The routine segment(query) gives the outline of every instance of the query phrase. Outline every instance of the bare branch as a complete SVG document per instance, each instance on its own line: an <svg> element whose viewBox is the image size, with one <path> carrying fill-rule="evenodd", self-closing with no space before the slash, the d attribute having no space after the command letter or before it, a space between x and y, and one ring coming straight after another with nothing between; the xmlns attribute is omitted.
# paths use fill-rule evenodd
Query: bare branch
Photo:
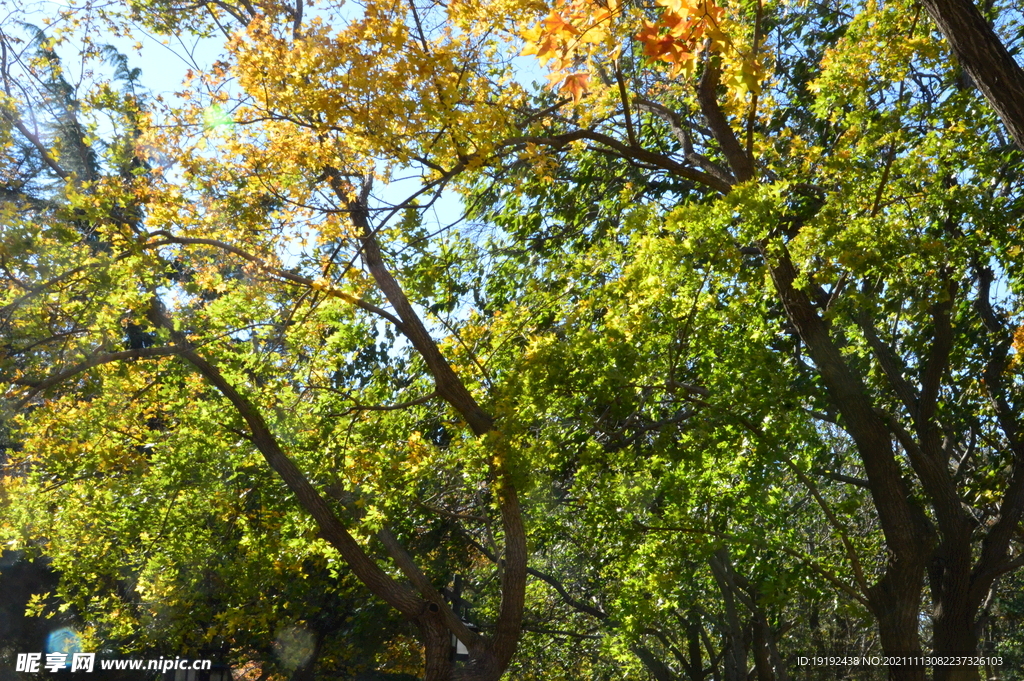
<svg viewBox="0 0 1024 681"><path fill-rule="evenodd" d="M627 93L625 83L618 62L615 63L615 76L619 94L623 109L628 141L629 141L629 146L635 148L639 147L635 133L632 117L629 97Z"/></svg>
<svg viewBox="0 0 1024 681"><path fill-rule="evenodd" d="M377 532L377 536L395 563L406 577L426 600L437 606L437 611L449 630L470 649L479 651L484 643L479 634L470 630L448 605L443 595L435 589L406 550L388 528L384 527Z"/></svg>
<svg viewBox="0 0 1024 681"><path fill-rule="evenodd" d="M599 619L607 619L608 615L600 609L572 597L561 583L553 577L536 569L528 568L527 572L531 575L543 581L555 589L565 602L572 607L577 610L593 616Z"/></svg>

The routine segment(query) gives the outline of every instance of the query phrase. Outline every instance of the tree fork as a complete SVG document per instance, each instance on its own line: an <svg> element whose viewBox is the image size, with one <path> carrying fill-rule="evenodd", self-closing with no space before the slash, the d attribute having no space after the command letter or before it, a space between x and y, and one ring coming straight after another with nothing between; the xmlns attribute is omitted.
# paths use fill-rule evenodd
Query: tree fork
<svg viewBox="0 0 1024 681"><path fill-rule="evenodd" d="M148 316L155 325L170 332L178 354L189 362L229 400L250 429L252 440L267 462L296 496L301 506L314 518L324 538L336 548L359 579L372 592L417 624L423 634L427 662L425 681L453 681L450 654L450 626L444 622L442 612L448 606L443 602L432 602L415 594L407 585L398 582L386 574L355 540L312 484L284 452L255 406L226 380L215 366L198 354L180 331L175 330L173 323L165 314L159 301L154 298ZM480 681L490 681L498 677L480 677Z"/></svg>

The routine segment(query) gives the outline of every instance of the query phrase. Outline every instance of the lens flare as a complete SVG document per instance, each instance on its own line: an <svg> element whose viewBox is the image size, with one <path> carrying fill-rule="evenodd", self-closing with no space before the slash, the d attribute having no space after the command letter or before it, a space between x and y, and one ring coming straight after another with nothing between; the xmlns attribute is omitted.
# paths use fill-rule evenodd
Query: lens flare
<svg viewBox="0 0 1024 681"><path fill-rule="evenodd" d="M52 631L47 638L46 649L46 653L63 653L70 654L82 652L81 639L78 633L74 629L65 627Z"/></svg>
<svg viewBox="0 0 1024 681"><path fill-rule="evenodd" d="M229 112L224 109L220 104L214 104L204 110L204 125L207 130L223 127L230 129L234 124L233 120Z"/></svg>
<svg viewBox="0 0 1024 681"><path fill-rule="evenodd" d="M282 666L289 671L293 671L307 664L313 655L315 647L315 636L308 630L298 626L286 627L278 632L274 646L275 652Z"/></svg>

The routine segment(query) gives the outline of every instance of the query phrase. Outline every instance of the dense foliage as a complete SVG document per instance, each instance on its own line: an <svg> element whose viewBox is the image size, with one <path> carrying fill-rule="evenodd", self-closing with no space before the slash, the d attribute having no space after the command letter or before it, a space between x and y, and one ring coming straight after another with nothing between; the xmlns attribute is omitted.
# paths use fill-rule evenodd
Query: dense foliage
<svg viewBox="0 0 1024 681"><path fill-rule="evenodd" d="M128 1L64 8L41 29L13 20L1 32L0 377L4 382L0 533L11 565L45 565L60 583L28 600L28 614L74 622L85 647L126 653L213 655L256 678L537 679L771 680L882 677L883 667L802 665L814 654L985 656L984 664L891 666L890 679L1013 679L1021 638L1024 489L1022 264L1024 76L1013 58L1023 37L1020 7L999 1L847 2L516 0L182 3ZM223 46L218 61L191 70L174 98L146 93L133 62L101 39L145 33ZM467 661L452 656L455 638L468 650ZM540 64L550 83L530 84Z"/></svg>

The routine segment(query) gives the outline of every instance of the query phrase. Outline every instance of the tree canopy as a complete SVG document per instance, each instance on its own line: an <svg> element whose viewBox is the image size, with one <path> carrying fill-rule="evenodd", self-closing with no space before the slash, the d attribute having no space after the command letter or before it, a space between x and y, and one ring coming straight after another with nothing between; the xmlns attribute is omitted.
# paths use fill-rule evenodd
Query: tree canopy
<svg viewBox="0 0 1024 681"><path fill-rule="evenodd" d="M1024 495L1022 248L1024 111L1021 8L999 0L845 1L403 0L185 3L125 0L67 6L38 29L16 15L1 32L0 379L4 387L0 534L12 555L44 559L60 583L29 601L29 614L73 613L84 642L96 649L214 654L263 678L588 679L719 680L889 676L900 681L967 681L1018 674ZM222 46L217 61L190 70L175 97L147 93L132 58L103 43L103 36L151 35ZM890 666L802 667L800 657L827 654L903 658ZM964 658L958 665L921 662L925 657Z"/></svg>

